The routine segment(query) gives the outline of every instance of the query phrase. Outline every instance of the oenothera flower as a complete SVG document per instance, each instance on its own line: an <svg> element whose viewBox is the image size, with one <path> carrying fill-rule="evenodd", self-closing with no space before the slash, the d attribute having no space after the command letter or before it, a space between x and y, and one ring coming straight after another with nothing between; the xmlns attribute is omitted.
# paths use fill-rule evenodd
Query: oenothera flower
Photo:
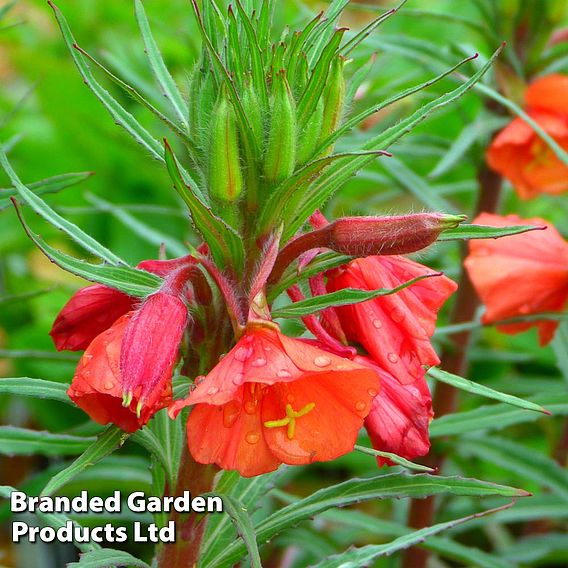
<svg viewBox="0 0 568 568"><path fill-rule="evenodd" d="M273 323L248 324L245 333L230 352L226 354L207 376L197 381L197 385L186 400L176 402L170 409L174 416L185 406L195 404L187 424L188 446L193 457L200 463L215 463L224 469L237 470L244 476L254 476L274 470L282 463L297 465L334 459L352 450L356 441L357 434L370 410L372 401L379 391L379 378L374 370L318 348L306 342L284 336Z"/></svg>
<svg viewBox="0 0 568 568"><path fill-rule="evenodd" d="M365 420L365 426L374 448L378 450L390 452L408 459L426 455L429 451L430 445L428 428L433 415L431 395L424 374L410 384L401 384L398 379L382 369L371 358L358 356L353 361L374 369L380 377L381 387L379 393L373 400L371 410ZM389 462L379 456L377 459L379 466Z"/></svg>
<svg viewBox="0 0 568 568"><path fill-rule="evenodd" d="M495 226L530 224L549 227L542 231L534 231L501 239L476 240L469 243L469 255L465 261L465 266L478 294L487 307L482 319L483 323L492 323L511 318L551 311L562 311L568 298L568 244L553 226L541 218L523 219L516 215L500 216L483 212L473 223ZM552 338L559 322L543 320L498 326L499 330L512 335L537 325L541 345L547 344Z"/></svg>
<svg viewBox="0 0 568 568"><path fill-rule="evenodd" d="M568 166L562 163L549 147L523 119L516 118L496 136L487 153L487 160L491 168L509 179L522 198L526 199L534 197L540 193L560 194L568 189ZM533 119L566 150L568 150L568 75L553 74L538 79L529 85L525 93L525 111Z"/></svg>
<svg viewBox="0 0 568 568"><path fill-rule="evenodd" d="M167 380L171 374L171 369L163 369L164 379L161 383L161 390L155 388L145 400L143 406L138 409L139 397L134 395L128 406L123 406L124 379L120 367L121 348L125 331L134 314L131 312L123 316L108 329L100 334L91 342L78 365L71 385L68 391L69 397L95 421L101 424L113 423L128 432L133 432L145 424L155 412L167 405L171 398L171 383Z"/></svg>
<svg viewBox="0 0 568 568"><path fill-rule="evenodd" d="M423 366L435 366L440 362L429 340L434 332L438 311L446 300L456 289L457 285L443 274L417 282L393 294L383 296L361 303L336 308L341 324L347 338L362 345L378 365L396 377L403 384L411 383L423 376L424 372ZM374 290L381 288L395 288L417 277L433 272L427 267L401 256L371 256L356 260L328 274L327 289L331 292L347 288Z"/></svg>
<svg viewBox="0 0 568 568"><path fill-rule="evenodd" d="M85 350L93 339L108 328L123 315L134 308L136 300L119 291L100 284L95 284L79 290L74 294L60 312L55 320L50 333L57 350ZM193 262L191 255L167 261L153 260L145 260L138 264L137 268L164 277L175 269Z"/></svg>

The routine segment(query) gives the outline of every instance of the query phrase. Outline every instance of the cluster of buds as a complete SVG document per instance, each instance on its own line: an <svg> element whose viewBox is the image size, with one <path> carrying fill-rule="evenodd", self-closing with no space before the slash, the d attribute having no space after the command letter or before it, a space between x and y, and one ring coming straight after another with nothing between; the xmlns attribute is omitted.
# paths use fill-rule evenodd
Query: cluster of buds
<svg viewBox="0 0 568 568"><path fill-rule="evenodd" d="M58 349L84 350L68 395L98 423L113 423L130 432L144 426L155 413L167 406L172 419L185 407L192 406L187 423L189 450L198 463L213 463L249 477L273 470L281 464L302 464L333 459L353 449L359 430L365 425L375 448L410 458L425 454L429 449L428 428L432 415L430 394L425 379L426 368L439 362L430 342L438 311L456 287L450 279L400 255L416 252L432 244L442 232L456 228L465 216L423 213L391 217L345 217L329 223L318 210L346 178L382 153L369 145L360 153L333 154L335 141L358 121L344 118L362 73L355 73L347 89L348 54L393 10L382 15L345 43L345 29L334 27L340 14L335 2L327 15L319 14L300 31L284 34L277 44L270 41L273 1L253 2L259 10L248 12L239 0L222 15L215 2L192 3L203 41L203 51L191 74L188 110L174 130L185 145L187 159L178 160L166 142L165 161L174 186L187 205L193 225L203 241L195 252L180 259L142 262L137 267L162 278L160 288L141 301L99 284L78 291L58 316L51 333ZM285 290L312 337L288 338L275 321L274 299ZM188 378L189 397L172 401L173 375ZM180 96L173 105L178 115L186 102ZM166 79L164 90L171 100L174 84ZM144 18L141 2L136 3L140 18ZM352 304L354 288L361 303Z"/></svg>

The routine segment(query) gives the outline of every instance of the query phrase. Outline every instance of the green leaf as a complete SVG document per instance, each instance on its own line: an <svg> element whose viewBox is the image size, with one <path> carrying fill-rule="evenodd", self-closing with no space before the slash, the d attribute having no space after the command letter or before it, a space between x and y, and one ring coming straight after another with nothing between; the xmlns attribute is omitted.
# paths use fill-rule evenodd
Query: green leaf
<svg viewBox="0 0 568 568"><path fill-rule="evenodd" d="M555 334L555 336L552 342L552 347L556 357L556 362L566 383L568 383L568 321L564 321L559 326Z"/></svg>
<svg viewBox="0 0 568 568"><path fill-rule="evenodd" d="M251 519L247 511L238 500L228 495L221 495L225 512L229 515L238 533L245 545L248 551L250 559L250 564L252 568L262 568L262 566L254 529ZM217 496L217 493L210 493L209 495Z"/></svg>
<svg viewBox="0 0 568 568"><path fill-rule="evenodd" d="M523 225L503 227L497 227L469 224L465 224L449 230L442 232L438 238L438 241L445 241L463 239L480 239L497 238L524 233L530 231L539 230L543 228L532 225Z"/></svg>
<svg viewBox="0 0 568 568"><path fill-rule="evenodd" d="M71 465L50 479L41 492L41 496L49 496L55 493L84 470L107 456L123 444L129 435L115 426L109 426L104 433L99 436L97 440L90 445Z"/></svg>
<svg viewBox="0 0 568 568"><path fill-rule="evenodd" d="M442 370L438 368L433 367L428 370L427 374L431 377L435 379L453 386L461 390L503 402L521 408L547 414L551 413L547 410L539 405L508 394L502 393L488 387Z"/></svg>
<svg viewBox="0 0 568 568"><path fill-rule="evenodd" d="M0 454L11 456L20 455L18 456L37 455L51 456L74 455L82 453L95 439L91 437L82 437L63 434L58 434L42 431L37 431L11 426L0 426Z"/></svg>
<svg viewBox="0 0 568 568"><path fill-rule="evenodd" d="M554 491L557 496L568 502L568 471L552 459L537 451L515 442L494 436L481 438L472 436L463 438L455 445L460 454L467 456L476 456L485 461L493 463L525 479L533 481Z"/></svg>
<svg viewBox="0 0 568 568"><path fill-rule="evenodd" d="M417 464L393 453L378 450L355 444L354 450L376 457L385 458L398 465L414 471L429 472L434 472L435 470L429 467L419 464Z"/></svg>
<svg viewBox="0 0 568 568"><path fill-rule="evenodd" d="M126 566L138 568L151 568L148 564L126 552L112 549L100 549L82 554L79 562L68 563L66 568L114 568L117 566Z"/></svg>
<svg viewBox="0 0 568 568"><path fill-rule="evenodd" d="M193 190L184 183L180 173L176 159L167 141L165 147L165 159L168 171L177 192L189 208L195 226L207 243L215 260L222 265L227 264L242 268L244 261L244 251L242 239L235 230L228 226L222 220L215 216L211 209L204 204L193 191Z"/></svg>
<svg viewBox="0 0 568 568"><path fill-rule="evenodd" d="M385 544L377 545L369 545L359 548L353 548L341 554L329 557L315 565L315 568L336 568L339 566L342 568L358 568L362 566L369 566L376 559L380 557L389 555L420 543L432 536L478 517L483 517L494 513L504 508L500 507L501 508L488 510L480 513L421 529L399 537L393 541ZM513 503L504 506L507 508L513 505Z"/></svg>
<svg viewBox="0 0 568 568"><path fill-rule="evenodd" d="M517 408L505 403L501 403L479 407L472 410L449 414L433 420L429 429L431 438L446 436L455 436L480 431L487 431L500 430L513 425L533 422L542 418L541 414ZM558 394L547 394L532 398L531 403L541 405L548 409L555 416L568 416L568 402L560 402Z"/></svg>
<svg viewBox="0 0 568 568"><path fill-rule="evenodd" d="M59 215L44 201L22 183L8 161L7 157L4 152L0 148L0 163L11 181L20 198L32 208L36 213L42 217L53 226L63 231L86 250L113 265L125 265L124 261L79 228Z"/></svg>
<svg viewBox="0 0 568 568"><path fill-rule="evenodd" d="M258 524L255 528L258 542L265 542L283 530L313 516L333 507L341 507L369 500L406 497L419 498L445 493L468 496L499 495L505 497L527 496L527 493L521 490L477 480L452 477L431 476L426 474L420 474L409 476L402 474L393 474L364 479L354 478L339 484L319 490L308 497L282 508ZM231 566L242 558L247 550L243 542L235 542L227 547L207 565L212 566Z"/></svg>
<svg viewBox="0 0 568 568"><path fill-rule="evenodd" d="M187 129L187 118L189 115L189 109L165 64L161 54L152 34L150 26L141 0L135 0L135 11L145 48L146 53L153 73L165 96L171 104L181 123L183 128Z"/></svg>
<svg viewBox="0 0 568 568"><path fill-rule="evenodd" d="M53 400L69 404L73 404L66 392L69 385L68 384L44 380L25 377L19 378L0 378L0 394L10 394L35 398Z"/></svg>
<svg viewBox="0 0 568 568"><path fill-rule="evenodd" d="M364 302L379 297L394 294L422 280L432 277L439 276L439 273L432 273L419 276L400 285L391 289L379 289L371 291L349 288L309 298L272 311L273 318L285 318L302 317L328 308L354 304Z"/></svg>
<svg viewBox="0 0 568 568"><path fill-rule="evenodd" d="M28 184L28 189L37 195L42 195L56 193L62 190L80 183L92 176L95 172L78 172L59 175ZM18 189L13 188L0 188L0 211L10 207L12 203L9 197L18 196Z"/></svg>
<svg viewBox="0 0 568 568"><path fill-rule="evenodd" d="M49 259L63 269L76 275L91 281L100 283L119 290L131 296L140 297L145 297L157 290L162 282L161 278L147 272L126 266L110 266L103 264L95 265L77 259L50 246L37 235L32 232L26 223L21 211L17 208L18 216L28 236Z"/></svg>

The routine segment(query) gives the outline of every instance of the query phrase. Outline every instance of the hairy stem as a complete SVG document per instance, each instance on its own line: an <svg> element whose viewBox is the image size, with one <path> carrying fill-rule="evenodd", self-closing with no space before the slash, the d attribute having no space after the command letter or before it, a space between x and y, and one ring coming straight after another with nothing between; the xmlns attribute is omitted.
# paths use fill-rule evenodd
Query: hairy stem
<svg viewBox="0 0 568 568"><path fill-rule="evenodd" d="M467 253L467 246L463 245L461 252L461 271L459 279L459 286L450 320L451 325L470 321L474 318L479 302L472 284L463 266L463 261ZM459 375L466 375L468 363L468 352L471 341L471 331L464 331L454 335L452 345L441 354L441 367L448 372ZM475 215L484 212L494 212L498 209L502 180L500 175L490 170L484 164L479 171L478 178L480 189ZM408 525L413 528L418 529L433 525L435 517L435 499L431 497L425 499L413 500L410 507ZM456 411L458 391L453 386L439 382L436 386L433 401L435 415L439 417ZM403 560L403 568L426 568L429 552L423 548L413 547L406 551ZM444 464L445 455L432 452L426 461L427 465L440 471Z"/></svg>

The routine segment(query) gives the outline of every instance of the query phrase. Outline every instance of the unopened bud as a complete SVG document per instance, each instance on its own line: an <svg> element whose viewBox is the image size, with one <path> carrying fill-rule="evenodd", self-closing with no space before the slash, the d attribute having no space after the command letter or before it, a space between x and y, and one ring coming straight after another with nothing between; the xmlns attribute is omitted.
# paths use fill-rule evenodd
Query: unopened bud
<svg viewBox="0 0 568 568"><path fill-rule="evenodd" d="M242 104L258 148L262 147L264 138L263 115L260 103L252 84L248 84L243 91L242 100Z"/></svg>
<svg viewBox="0 0 568 568"><path fill-rule="evenodd" d="M324 111L324 103L321 98L314 111L310 117L298 140L298 146L297 163L300 165L307 163L313 156L321 136L320 136L322 127Z"/></svg>
<svg viewBox="0 0 568 568"><path fill-rule="evenodd" d="M455 228L467 218L463 215L448 215L432 213L422 213L401 216L383 217L347 217L339 219L320 230L326 233L325 246L339 253L360 257L375 255L390 255L407 254L421 250L436 241L438 237L443 231Z"/></svg>
<svg viewBox="0 0 568 568"><path fill-rule="evenodd" d="M234 110L225 93L221 93L220 97L213 114L211 128L211 140L209 162L209 170L210 192L213 197L226 202L232 202L239 198L243 188L243 179L239 154L239 148L238 135Z"/></svg>
<svg viewBox="0 0 568 568"><path fill-rule="evenodd" d="M345 95L345 80L343 72L345 61L340 55L332 61L328 82L323 95L324 103L324 107L323 120L320 135L319 144L326 139L336 130L342 118ZM324 152L325 155L330 154L334 146L329 146Z"/></svg>
<svg viewBox="0 0 568 568"><path fill-rule="evenodd" d="M264 163L264 175L268 182L276 183L290 176L294 170L296 159L296 122L295 103L288 84L286 80L284 71L280 71L274 78L274 93L268 141Z"/></svg>

